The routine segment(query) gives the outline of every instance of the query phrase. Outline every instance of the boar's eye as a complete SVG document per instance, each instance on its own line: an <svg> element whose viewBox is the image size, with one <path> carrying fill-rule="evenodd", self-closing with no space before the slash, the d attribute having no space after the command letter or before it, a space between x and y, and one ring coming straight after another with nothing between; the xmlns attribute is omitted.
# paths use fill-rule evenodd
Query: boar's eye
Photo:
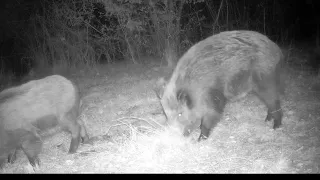
<svg viewBox="0 0 320 180"><path fill-rule="evenodd" d="M182 117L182 113L178 113L177 116L177 120L180 121L181 121Z"/></svg>

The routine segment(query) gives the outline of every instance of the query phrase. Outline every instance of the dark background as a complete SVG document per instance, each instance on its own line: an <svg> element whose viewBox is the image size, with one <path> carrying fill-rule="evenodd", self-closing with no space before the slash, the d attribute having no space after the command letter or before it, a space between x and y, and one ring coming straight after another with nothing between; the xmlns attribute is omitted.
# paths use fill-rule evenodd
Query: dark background
<svg viewBox="0 0 320 180"><path fill-rule="evenodd" d="M273 18L267 15L265 19L268 31L266 33L271 39L279 43L279 39L283 38L283 34L279 34L278 28L288 32L285 39L287 42L282 41L283 44L290 43L311 49L316 47L317 33L318 27L320 23L320 14L319 12L320 2L316 0L299 1L289 0L281 0L277 1L277 6L274 6L274 1L244 0L238 0L239 7L247 7L238 9L244 11L248 14L248 19L254 20L258 18L263 19L261 9L259 7L262 3L265 9L269 9L272 13ZM0 34L0 43L1 73L13 72L16 76L23 76L29 71L32 66L33 58L27 55L32 50L23 34L28 34L27 26L30 26L30 17L37 15L44 15L43 10L44 4L39 0L2 0L0 8L0 19L1 23ZM214 24L214 17L210 13L205 3L199 3L195 4L188 4L183 7L181 22L182 27L189 17L183 15L199 10L203 10L199 13L206 18L201 22L207 25ZM92 25L99 24L104 24L116 26L114 19L111 15L107 18L100 15L105 13L104 6L100 4L95 4L95 21L91 21ZM194 43L206 37L216 30L208 29L206 34L205 30L201 31L192 31L192 37L188 36ZM206 1L212 6L218 7L221 1ZM242 29L242 26L236 27L233 26L232 29ZM278 19L276 22L274 18ZM121 57L116 58L121 59Z"/></svg>

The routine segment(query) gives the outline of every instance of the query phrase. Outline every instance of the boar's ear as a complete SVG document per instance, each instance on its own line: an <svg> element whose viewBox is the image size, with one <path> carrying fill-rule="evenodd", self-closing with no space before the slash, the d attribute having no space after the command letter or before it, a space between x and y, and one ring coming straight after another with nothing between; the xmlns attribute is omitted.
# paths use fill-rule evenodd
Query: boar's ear
<svg viewBox="0 0 320 180"><path fill-rule="evenodd" d="M161 99L163 95L164 89L167 83L167 81L162 77L158 79L155 86L154 90L158 98Z"/></svg>
<svg viewBox="0 0 320 180"><path fill-rule="evenodd" d="M193 103L191 99L190 95L186 89L179 89L177 93L177 98L178 102L182 104L186 104L189 109L191 109L193 107Z"/></svg>

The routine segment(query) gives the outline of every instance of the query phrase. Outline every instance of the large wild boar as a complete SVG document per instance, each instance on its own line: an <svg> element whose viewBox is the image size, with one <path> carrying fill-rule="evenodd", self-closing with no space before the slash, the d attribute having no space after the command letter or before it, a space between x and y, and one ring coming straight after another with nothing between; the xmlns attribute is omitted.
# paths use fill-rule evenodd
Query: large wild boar
<svg viewBox="0 0 320 180"><path fill-rule="evenodd" d="M71 132L72 139L70 144L69 153L73 153L77 150L81 140L84 142L88 140L88 136L85 127L79 124L78 120L80 100L78 88L69 80L59 75L52 75L38 80L34 80L16 87L10 88L5 90L0 93L0 165L14 154L16 149L22 149L28 158L30 164L34 167L39 167L40 163L38 156L40 153L42 148L41 133L59 125L63 128Z"/></svg>
<svg viewBox="0 0 320 180"><path fill-rule="evenodd" d="M280 78L281 64L283 61L283 55L279 46L265 36L257 32L241 30L239 31L228 31L217 34L207 38L199 42L190 48L179 60L168 82L161 78L158 82L158 89L157 93L169 124L178 125L179 129L187 136L196 128L200 126L201 132L198 140L205 139L209 136L210 131L219 121L227 102L243 97L250 92L254 92L264 103L268 109L266 121L274 120L273 129L278 128L281 124L283 114L280 104L279 95L284 93L283 85Z"/></svg>

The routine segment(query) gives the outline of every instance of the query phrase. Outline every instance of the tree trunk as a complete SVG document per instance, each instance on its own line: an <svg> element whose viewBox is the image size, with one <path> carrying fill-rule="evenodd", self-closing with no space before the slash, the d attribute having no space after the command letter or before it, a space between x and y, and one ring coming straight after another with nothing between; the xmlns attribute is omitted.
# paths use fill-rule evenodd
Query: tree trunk
<svg viewBox="0 0 320 180"><path fill-rule="evenodd" d="M157 10L155 5L153 1L149 1L149 5L153 8L150 14L155 30L153 36L154 41L157 42L157 46L158 54L164 58L167 62L167 67L173 68L177 62L178 58L178 49L180 41L180 22L182 9L185 2L185 0L165 0L164 2L166 9L163 11ZM176 6L174 5L179 4Z"/></svg>
<svg viewBox="0 0 320 180"><path fill-rule="evenodd" d="M182 9L184 4L184 0L175 1L171 0L167 0L167 13L168 17L167 26L167 34L165 52L165 57L167 61L169 69L170 68L174 68L178 60L178 49L180 41L180 22ZM175 7L175 4L179 5Z"/></svg>

